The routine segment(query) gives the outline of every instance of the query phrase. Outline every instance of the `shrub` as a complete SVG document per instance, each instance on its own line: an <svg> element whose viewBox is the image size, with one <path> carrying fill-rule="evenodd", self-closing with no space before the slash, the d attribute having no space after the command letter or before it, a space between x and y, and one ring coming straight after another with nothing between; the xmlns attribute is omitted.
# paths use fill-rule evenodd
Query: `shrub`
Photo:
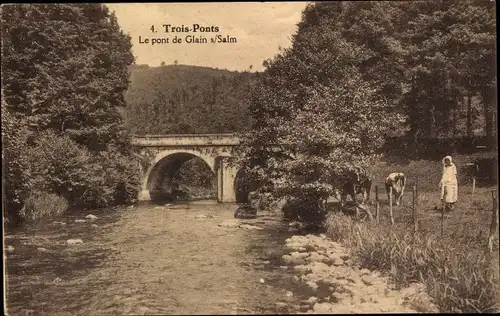
<svg viewBox="0 0 500 316"><path fill-rule="evenodd" d="M431 234L413 237L403 225L389 226L373 222L357 223L352 218L339 214L333 214L327 218L328 231L333 239L342 242L351 249L363 267L389 272L397 285L404 286L411 282L420 281L426 285L429 293L436 301L442 312L493 312L498 310L497 300L498 292L498 276L494 276L494 267L483 255L452 251L443 243L436 242Z"/></svg>
<svg viewBox="0 0 500 316"><path fill-rule="evenodd" d="M47 217L51 217L63 213L67 209L69 204L66 199L55 194L44 192L39 191L35 191L30 193L29 197L25 201L24 206L21 210L20 213L21 218L26 221L31 221L36 220Z"/></svg>
<svg viewBox="0 0 500 316"><path fill-rule="evenodd" d="M22 127L22 123L17 119L6 109L4 100L2 100L1 110L2 116L2 167L4 171L2 185L4 191L3 193L5 198L4 203L5 211L4 215L13 219L18 220L19 216L18 212L22 207L24 199L27 197L31 188L31 179L28 170L28 163L24 154L26 149L27 134Z"/></svg>
<svg viewBox="0 0 500 316"><path fill-rule="evenodd" d="M98 175L100 170L96 170L95 166L90 166L91 156L87 150L77 144L67 136L63 135L57 135L52 132L44 132L35 142L35 146L28 150L28 160L31 174L33 178L35 190L42 191L51 192L64 197L73 205L80 203L80 199L89 187L89 183L96 179L92 175Z"/></svg>
<svg viewBox="0 0 500 316"><path fill-rule="evenodd" d="M320 209L315 201L302 200L296 199L290 199L282 208L284 219L298 221L308 223L315 223L324 222L326 213Z"/></svg>
<svg viewBox="0 0 500 316"><path fill-rule="evenodd" d="M57 135L52 132L45 132L36 141L35 145L29 152L29 166L34 179L36 189L40 191L53 192L67 199L70 205L91 208L97 208L120 204L129 204L134 202L138 193L140 182L140 167L135 159L127 157L111 148L109 150L93 154L77 144L66 135Z"/></svg>
<svg viewBox="0 0 500 316"><path fill-rule="evenodd" d="M114 150L114 148L109 148L107 151L101 152L94 163L101 165L106 175L106 180L104 186L109 193L105 200L107 200L106 205L133 204L136 200L140 189L141 181L140 177L141 171L140 162L133 156L127 156Z"/></svg>

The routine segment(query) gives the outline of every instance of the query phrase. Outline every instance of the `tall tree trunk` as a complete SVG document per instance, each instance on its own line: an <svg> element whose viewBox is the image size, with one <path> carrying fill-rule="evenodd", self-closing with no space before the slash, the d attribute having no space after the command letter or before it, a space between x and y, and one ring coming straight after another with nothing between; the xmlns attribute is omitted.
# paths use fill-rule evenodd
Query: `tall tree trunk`
<svg viewBox="0 0 500 316"><path fill-rule="evenodd" d="M472 103L471 105L472 98L470 94L468 95L467 96L467 110L466 125L467 137L472 137L473 132L472 125Z"/></svg>
<svg viewBox="0 0 500 316"><path fill-rule="evenodd" d="M437 133L436 128L437 127L436 124L435 111L435 107L434 103L433 103L430 108L430 117L429 136L431 137L435 137Z"/></svg>
<svg viewBox="0 0 500 316"><path fill-rule="evenodd" d="M452 125L453 123L452 129L453 137L456 137L457 135L457 109L456 107L453 111L453 120Z"/></svg>
<svg viewBox="0 0 500 316"><path fill-rule="evenodd" d="M485 127L485 135L489 141L489 138L490 140L493 134L493 122L492 111L490 111L490 106L485 101L484 107Z"/></svg>
<svg viewBox="0 0 500 316"><path fill-rule="evenodd" d="M457 124L459 113L462 107L462 102L463 98L461 96L457 96L455 102L455 106L453 110L453 137L457 137L458 132L457 125Z"/></svg>
<svg viewBox="0 0 500 316"><path fill-rule="evenodd" d="M490 87L484 91L482 96L483 106L483 110L485 122L485 135L488 141L492 141L493 131L493 125L494 123L493 118L495 107L496 102L495 97L495 88L490 88Z"/></svg>

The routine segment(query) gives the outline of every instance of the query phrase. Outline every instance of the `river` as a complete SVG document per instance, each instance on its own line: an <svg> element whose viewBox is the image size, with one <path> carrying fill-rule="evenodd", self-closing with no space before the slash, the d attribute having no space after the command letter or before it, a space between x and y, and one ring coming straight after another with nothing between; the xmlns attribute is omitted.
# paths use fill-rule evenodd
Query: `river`
<svg viewBox="0 0 500 316"><path fill-rule="evenodd" d="M277 215L265 214L254 220L241 220L262 228L261 230L218 226L221 222L232 219L237 204L218 204L214 201L199 201L168 206L157 206L153 204L141 204L132 208L128 207L69 213L57 218L5 232L5 247L11 248L6 253L6 289L7 311L9 315L76 315L179 314L270 314L296 311L300 299L307 298L309 294L293 281L293 274L281 265L280 256L285 253L284 240L292 234L287 232L288 227ZM76 222L90 213L98 217L94 222ZM67 245L67 239L81 239L83 244ZM288 301L286 310L276 308L278 301ZM286 292L303 293L292 296Z"/></svg>

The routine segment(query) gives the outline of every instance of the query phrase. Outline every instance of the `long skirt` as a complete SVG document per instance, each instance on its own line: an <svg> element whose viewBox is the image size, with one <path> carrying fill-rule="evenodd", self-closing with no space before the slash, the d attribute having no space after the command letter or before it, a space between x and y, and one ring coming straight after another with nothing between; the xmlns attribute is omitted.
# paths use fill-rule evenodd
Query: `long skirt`
<svg viewBox="0 0 500 316"><path fill-rule="evenodd" d="M457 201L458 197L458 185L456 184L447 184L442 186L441 191L441 200L447 203L453 203Z"/></svg>

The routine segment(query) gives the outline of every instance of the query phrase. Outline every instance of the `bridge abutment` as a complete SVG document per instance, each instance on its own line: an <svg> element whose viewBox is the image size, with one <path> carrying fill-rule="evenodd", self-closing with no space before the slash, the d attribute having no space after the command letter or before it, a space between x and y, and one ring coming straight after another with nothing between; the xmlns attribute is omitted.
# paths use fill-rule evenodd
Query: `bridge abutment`
<svg viewBox="0 0 500 316"><path fill-rule="evenodd" d="M150 193L149 190L142 190L139 192L138 201L150 201L151 199Z"/></svg>
<svg viewBox="0 0 500 316"><path fill-rule="evenodd" d="M219 203L235 203L236 201L235 182L237 171L235 167L230 164L232 157L219 157L217 160L217 165L216 169L217 177L218 195L217 199Z"/></svg>

